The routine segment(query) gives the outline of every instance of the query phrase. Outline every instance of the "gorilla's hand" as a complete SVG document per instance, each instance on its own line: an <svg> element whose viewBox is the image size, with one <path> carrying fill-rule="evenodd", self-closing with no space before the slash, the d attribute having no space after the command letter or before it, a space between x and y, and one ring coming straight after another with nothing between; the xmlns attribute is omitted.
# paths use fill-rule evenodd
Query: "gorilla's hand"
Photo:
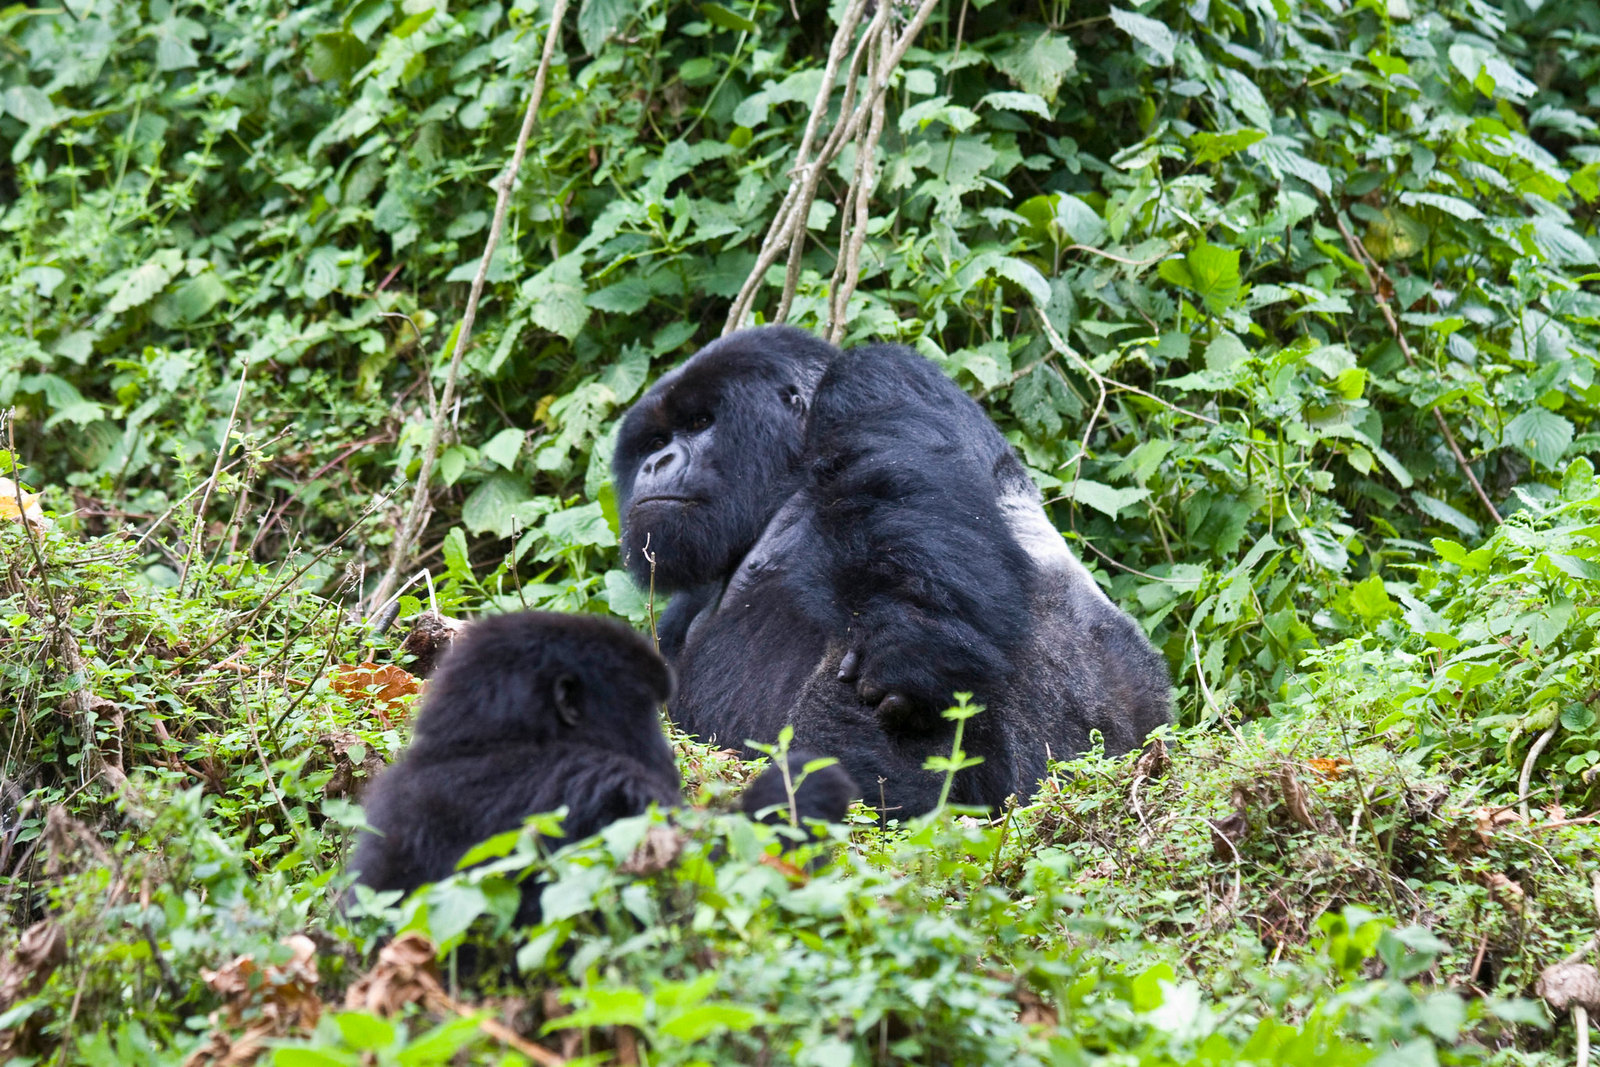
<svg viewBox="0 0 1600 1067"><path fill-rule="evenodd" d="M852 628L852 641L839 663L838 681L853 685L862 703L874 707L885 728L898 732L930 732L942 726L941 713L953 704L953 694L958 691L981 693L991 687L987 684L1005 676L1007 668L1003 654L984 635L957 620L942 620L900 605L893 609L863 613Z"/></svg>

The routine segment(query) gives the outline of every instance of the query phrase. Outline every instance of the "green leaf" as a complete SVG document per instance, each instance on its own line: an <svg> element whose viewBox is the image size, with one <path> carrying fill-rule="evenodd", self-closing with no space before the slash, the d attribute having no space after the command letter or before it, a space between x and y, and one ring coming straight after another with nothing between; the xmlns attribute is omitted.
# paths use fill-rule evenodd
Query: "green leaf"
<svg viewBox="0 0 1600 1067"><path fill-rule="evenodd" d="M1560 721L1565 728L1572 731L1586 731L1594 725L1597 716L1593 710L1581 703L1573 703L1563 710L1560 717Z"/></svg>
<svg viewBox="0 0 1600 1067"><path fill-rule="evenodd" d="M1460 531L1470 537L1477 537L1481 531L1477 522L1445 502L1419 492L1412 492L1411 499L1423 513Z"/></svg>
<svg viewBox="0 0 1600 1067"><path fill-rule="evenodd" d="M522 295L529 304L529 315L537 325L570 341L574 340L587 322L590 314L585 304L586 291L582 277L583 260L581 255L569 254L563 256L522 285Z"/></svg>
<svg viewBox="0 0 1600 1067"><path fill-rule="evenodd" d="M182 323L196 323L228 294L226 288L215 271L206 271L179 284L170 296L172 306Z"/></svg>
<svg viewBox="0 0 1600 1067"><path fill-rule="evenodd" d="M518 506L532 500L532 494L525 479L508 472L501 471L493 474L476 488L462 505L461 522L474 534L492 533L497 537L509 536L516 521L521 517Z"/></svg>
<svg viewBox="0 0 1600 1067"><path fill-rule="evenodd" d="M755 33L758 28L756 23L728 9L721 4L713 2L704 2L699 5L700 13L712 23L724 29L745 33Z"/></svg>
<svg viewBox="0 0 1600 1067"><path fill-rule="evenodd" d="M1242 127L1219 133L1197 132L1189 138L1195 152L1192 162L1198 165L1218 161L1236 153L1264 139L1268 135L1265 131L1249 127Z"/></svg>
<svg viewBox="0 0 1600 1067"><path fill-rule="evenodd" d="M120 286L104 309L107 314L115 315L146 303L166 287L181 265L182 255L177 249L163 249L126 275Z"/></svg>
<svg viewBox="0 0 1600 1067"><path fill-rule="evenodd" d="M1242 282L1239 268L1240 251L1202 243L1190 250L1182 259L1172 258L1161 261L1157 271L1164 280L1193 290L1212 314L1219 315L1237 305L1247 291Z"/></svg>
<svg viewBox="0 0 1600 1067"><path fill-rule="evenodd" d="M1395 613L1399 608L1389 596L1380 577L1376 575L1372 575L1350 588L1350 599L1352 606L1361 618L1370 623Z"/></svg>
<svg viewBox="0 0 1600 1067"><path fill-rule="evenodd" d="M1045 119L1051 118L1051 113L1045 100L1037 94L1025 92L992 92L981 98L978 103L979 107L991 107L1033 114Z"/></svg>
<svg viewBox="0 0 1600 1067"><path fill-rule="evenodd" d="M0 98L4 111L29 126L47 126L59 121L59 113L48 95L32 85L18 85L8 88Z"/></svg>
<svg viewBox="0 0 1600 1067"><path fill-rule="evenodd" d="M1113 519L1117 518L1121 510L1149 496L1149 490L1145 488L1115 488L1089 479L1080 479L1066 487L1066 496L1105 514Z"/></svg>
<svg viewBox="0 0 1600 1067"><path fill-rule="evenodd" d="M588 54L597 56L601 47L639 7L624 0L583 0L577 19L577 25L580 42Z"/></svg>
<svg viewBox="0 0 1600 1067"><path fill-rule="evenodd" d="M996 266L996 273L1016 284L1029 294L1035 305L1041 309L1050 302L1051 294L1049 283L1038 269L1026 261L1015 257L1001 257Z"/></svg>
<svg viewBox="0 0 1600 1067"><path fill-rule="evenodd" d="M1506 425L1503 434L1505 444L1518 449L1543 467L1554 469L1564 456L1574 437L1574 427L1568 419L1540 406L1534 406L1523 412Z"/></svg>
<svg viewBox="0 0 1600 1067"><path fill-rule="evenodd" d="M1400 195L1400 203L1409 206L1423 206L1435 208L1462 220L1476 220L1485 218L1483 212L1471 203L1456 197L1440 194L1421 192L1405 192Z"/></svg>
<svg viewBox="0 0 1600 1067"><path fill-rule="evenodd" d="M728 1031L741 1032L748 1031L762 1020L762 1014L751 1009L729 1005L698 1005L659 1025L661 1034L686 1042L698 1041L716 1033Z"/></svg>
<svg viewBox="0 0 1600 1067"><path fill-rule="evenodd" d="M525 434L520 430L513 428L507 428L502 430L482 448L482 453L505 469L512 470L525 442Z"/></svg>
<svg viewBox="0 0 1600 1067"><path fill-rule="evenodd" d="M376 1016L357 1011L335 1013L333 1018L345 1042L356 1049L364 1051L383 1049L394 1043L397 1035L394 1025Z"/></svg>
<svg viewBox="0 0 1600 1067"><path fill-rule="evenodd" d="M318 34L313 40L307 60L307 70L317 81L331 81L346 82L370 60L372 53L355 34L344 31Z"/></svg>
<svg viewBox="0 0 1600 1067"><path fill-rule="evenodd" d="M992 62L1022 90L1040 97L1049 103L1054 101L1062 81L1076 66L1076 55L1067 38L1043 29L1016 42L1012 47L992 57Z"/></svg>
<svg viewBox="0 0 1600 1067"><path fill-rule="evenodd" d="M1109 11L1110 18L1117 27L1154 51L1161 60L1164 67L1173 64L1176 38L1165 22L1113 7Z"/></svg>
<svg viewBox="0 0 1600 1067"><path fill-rule="evenodd" d="M1339 536L1325 527L1301 528L1299 533L1308 557L1317 564L1336 574L1342 573L1348 566L1348 552Z"/></svg>

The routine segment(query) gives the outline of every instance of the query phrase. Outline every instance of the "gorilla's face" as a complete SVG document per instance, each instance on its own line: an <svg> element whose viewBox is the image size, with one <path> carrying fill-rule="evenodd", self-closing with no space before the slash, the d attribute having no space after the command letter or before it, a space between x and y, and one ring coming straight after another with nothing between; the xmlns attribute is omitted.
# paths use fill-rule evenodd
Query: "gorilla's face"
<svg viewBox="0 0 1600 1067"><path fill-rule="evenodd" d="M614 481L623 528L622 546L626 565L641 584L649 583L653 560L657 586L669 592L724 577L751 547L776 510L797 489L809 401L827 364L838 351L802 331L771 327L737 333L708 346L661 380L629 411L622 425L613 462Z"/></svg>

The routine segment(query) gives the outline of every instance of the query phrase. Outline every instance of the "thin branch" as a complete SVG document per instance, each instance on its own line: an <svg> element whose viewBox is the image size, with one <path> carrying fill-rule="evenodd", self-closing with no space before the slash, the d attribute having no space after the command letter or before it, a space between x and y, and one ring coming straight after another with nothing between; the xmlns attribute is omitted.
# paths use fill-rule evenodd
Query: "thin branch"
<svg viewBox="0 0 1600 1067"><path fill-rule="evenodd" d="M1079 251L1096 255L1122 264L1139 267L1147 266L1155 263L1162 259L1167 253L1162 253L1144 260L1134 260L1119 256L1094 247L1081 244L1075 244L1062 247L1061 251Z"/></svg>
<svg viewBox="0 0 1600 1067"><path fill-rule="evenodd" d="M1526 822L1529 818L1528 798L1532 771L1535 763L1559 727L1559 723L1553 723L1535 740L1524 761L1519 778L1519 808L1522 819Z"/></svg>
<svg viewBox="0 0 1600 1067"><path fill-rule="evenodd" d="M879 66L878 76L869 79L868 93L851 109L855 93L855 76L848 78L839 119L813 161L801 155L790 172L797 177L776 213L753 268L731 306L723 335L738 329L750 313L766 273L786 246L792 254L776 322L787 314L798 279L797 243L803 243L806 223L820 175L847 142L859 135L865 122L876 113L892 74L933 11L939 0L924 0ZM827 95L831 93L838 64L859 20L864 0L852 0L835 38L812 119L825 112ZM802 141L802 150L809 151L812 128L808 123L808 137ZM852 75L864 53L859 46L852 67ZM882 4L874 20L887 15L888 4Z"/></svg>
<svg viewBox="0 0 1600 1067"><path fill-rule="evenodd" d="M491 261L501 235L510 200L542 100L554 52L569 0L555 0L540 61L510 164L496 182L497 199L491 227L461 321L441 398L433 413L431 435L421 458L414 495L394 540L390 564L370 598L377 603L386 602L408 561L410 548L432 512L430 479L446 433L446 415L452 407L463 358L468 346Z"/></svg>
<svg viewBox="0 0 1600 1067"><path fill-rule="evenodd" d="M1340 212L1335 208L1332 212L1334 221L1353 257L1367 266L1369 273L1370 294L1380 310L1407 363L1414 368L1418 366L1416 360L1380 283L1385 283L1394 291L1393 281L1346 225ZM1429 408L1447 445L1484 508L1496 524L1502 523L1502 517L1489 498L1458 443L1447 421L1436 404Z"/></svg>
<svg viewBox="0 0 1600 1067"><path fill-rule="evenodd" d="M810 178L820 167L809 165L809 157L819 128L828 110L827 106L844 53L864 11L866 0L851 0L842 17L832 42L822 78L791 174L800 173L799 179L793 182L775 214L754 266L733 302L723 331L724 335L738 329L749 312L767 270L776 262L781 249L792 244L796 223L803 228L810 206L809 188L814 196L815 183Z"/></svg>
<svg viewBox="0 0 1600 1067"><path fill-rule="evenodd" d="M241 357L241 373L229 417L220 441L213 469L205 483L205 491L196 509L191 543L180 570L178 595L182 597L187 576L194 560L200 553L203 536L205 511L208 505L210 496L220 476L246 384L250 359L246 355Z"/></svg>
<svg viewBox="0 0 1600 1067"><path fill-rule="evenodd" d="M880 96L873 108L871 123L866 132L857 142L856 164L852 182L840 211L842 254L838 257L829 290L829 313L826 333L830 343L839 344L845 329L849 301L860 279L860 260L870 218L870 200L876 184L875 154L886 116L886 99ZM876 33L871 51L870 76L875 82L880 76L882 60L889 47L889 25L885 19Z"/></svg>

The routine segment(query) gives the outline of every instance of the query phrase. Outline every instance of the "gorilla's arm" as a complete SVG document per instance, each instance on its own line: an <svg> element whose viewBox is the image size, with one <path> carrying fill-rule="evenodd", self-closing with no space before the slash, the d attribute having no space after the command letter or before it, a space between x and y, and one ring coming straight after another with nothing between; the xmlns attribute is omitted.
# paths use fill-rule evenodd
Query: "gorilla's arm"
<svg viewBox="0 0 1600 1067"><path fill-rule="evenodd" d="M829 370L816 394L808 432L808 453L813 462L816 531L826 549L809 576L851 613L851 647L840 670L841 681L856 681L861 697L891 720L916 712L907 726L947 707L953 691L985 692L989 683L1010 674L1006 651L1019 646L1029 624L1032 561L1013 536L997 501L1002 480L1023 475L1009 447L982 410L933 364L906 347L875 344L844 353Z"/></svg>
<svg viewBox="0 0 1600 1067"><path fill-rule="evenodd" d="M690 629L695 620L706 607L715 602L721 591L721 583L709 583L674 593L667 607L658 617L656 626L660 654L671 664L675 664L684 646Z"/></svg>

